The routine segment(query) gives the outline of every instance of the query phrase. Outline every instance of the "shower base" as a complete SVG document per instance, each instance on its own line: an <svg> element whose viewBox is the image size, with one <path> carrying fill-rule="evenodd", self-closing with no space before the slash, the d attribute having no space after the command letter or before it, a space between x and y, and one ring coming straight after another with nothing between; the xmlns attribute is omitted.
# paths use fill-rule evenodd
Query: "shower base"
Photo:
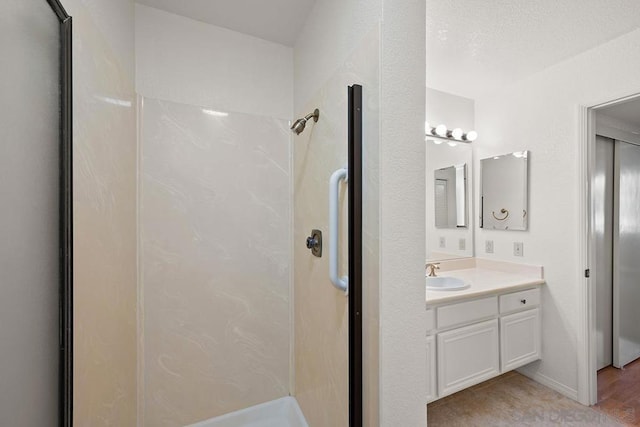
<svg viewBox="0 0 640 427"><path fill-rule="evenodd" d="M309 427L294 397L286 397L247 408L193 424L187 427Z"/></svg>

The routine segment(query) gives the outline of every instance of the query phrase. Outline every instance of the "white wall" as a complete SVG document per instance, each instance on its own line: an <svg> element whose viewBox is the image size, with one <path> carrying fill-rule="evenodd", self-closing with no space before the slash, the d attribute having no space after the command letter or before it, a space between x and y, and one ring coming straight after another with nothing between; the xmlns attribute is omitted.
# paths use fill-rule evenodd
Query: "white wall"
<svg viewBox="0 0 640 427"><path fill-rule="evenodd" d="M211 106L226 111L239 112L288 119L293 116L293 54L291 48L145 6L136 4L136 60L136 91L144 96L194 105Z"/></svg>
<svg viewBox="0 0 640 427"><path fill-rule="evenodd" d="M425 328L426 316L424 271L425 249L425 157L424 134L425 104L425 70L426 4L420 0L383 0L383 11L381 63L380 132L380 366L380 426L426 426L426 398L427 382Z"/></svg>
<svg viewBox="0 0 640 427"><path fill-rule="evenodd" d="M475 124L475 105L473 99L462 97L427 87L426 94L426 120L433 128L439 124L443 124L447 125L448 129L461 128L465 132L474 130Z"/></svg>
<svg viewBox="0 0 640 427"><path fill-rule="evenodd" d="M590 106L640 92L640 56L632 54L640 43L640 30L636 30L552 67L476 101L476 121L480 138L474 143L476 159L513 151L530 150L530 183L529 230L525 232L513 232L482 230L476 229L476 252L478 256L543 265L547 284L543 289L543 360L525 369L529 375L575 398L578 386L577 363L577 332L580 327L579 308L579 289L582 272L588 266L578 265L579 214L583 208L578 202L580 179L578 165L578 105ZM524 242L524 258L517 258L512 255L514 241ZM487 238L494 240L494 255L484 254L484 242Z"/></svg>

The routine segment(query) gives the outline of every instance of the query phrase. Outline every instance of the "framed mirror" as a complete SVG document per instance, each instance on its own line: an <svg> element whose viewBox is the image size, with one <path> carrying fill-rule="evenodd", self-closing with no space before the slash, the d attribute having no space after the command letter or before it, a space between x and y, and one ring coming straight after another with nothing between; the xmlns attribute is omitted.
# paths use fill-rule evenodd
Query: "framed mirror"
<svg viewBox="0 0 640 427"><path fill-rule="evenodd" d="M471 195L473 187L471 183L473 158L472 153L472 148L469 144L461 143L434 138L427 138L426 143L426 250L427 260L432 261L473 256L473 243L472 204Z"/></svg>
<svg viewBox="0 0 640 427"><path fill-rule="evenodd" d="M488 158L480 160L481 174L480 203L481 214L480 219L480 227L485 229L506 230L517 230L522 231L528 229L528 165L529 151L521 151Z"/></svg>

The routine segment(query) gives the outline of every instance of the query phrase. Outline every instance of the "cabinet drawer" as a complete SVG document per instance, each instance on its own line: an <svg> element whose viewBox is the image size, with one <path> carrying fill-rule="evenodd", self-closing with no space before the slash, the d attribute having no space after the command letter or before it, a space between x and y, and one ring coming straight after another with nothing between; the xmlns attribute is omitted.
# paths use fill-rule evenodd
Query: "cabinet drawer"
<svg viewBox="0 0 640 427"><path fill-rule="evenodd" d="M433 309L429 309L425 312L427 312L426 329L427 335L435 329L436 324L435 317L435 313Z"/></svg>
<svg viewBox="0 0 640 427"><path fill-rule="evenodd" d="M540 303L540 288L528 289L530 290L521 291L500 296L500 313L506 313L538 306Z"/></svg>
<svg viewBox="0 0 640 427"><path fill-rule="evenodd" d="M496 296L454 304L437 308L437 326L439 329L472 322L485 319L498 314L498 301Z"/></svg>

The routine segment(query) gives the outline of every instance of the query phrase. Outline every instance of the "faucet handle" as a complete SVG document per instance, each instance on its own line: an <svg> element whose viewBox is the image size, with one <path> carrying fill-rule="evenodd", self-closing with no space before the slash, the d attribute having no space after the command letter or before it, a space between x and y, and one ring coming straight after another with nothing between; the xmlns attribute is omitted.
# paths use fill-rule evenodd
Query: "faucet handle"
<svg viewBox="0 0 640 427"><path fill-rule="evenodd" d="M430 277L436 277L435 269L436 270L440 269L440 263L438 262L434 263L428 263L426 264L426 268L429 270L428 275Z"/></svg>

